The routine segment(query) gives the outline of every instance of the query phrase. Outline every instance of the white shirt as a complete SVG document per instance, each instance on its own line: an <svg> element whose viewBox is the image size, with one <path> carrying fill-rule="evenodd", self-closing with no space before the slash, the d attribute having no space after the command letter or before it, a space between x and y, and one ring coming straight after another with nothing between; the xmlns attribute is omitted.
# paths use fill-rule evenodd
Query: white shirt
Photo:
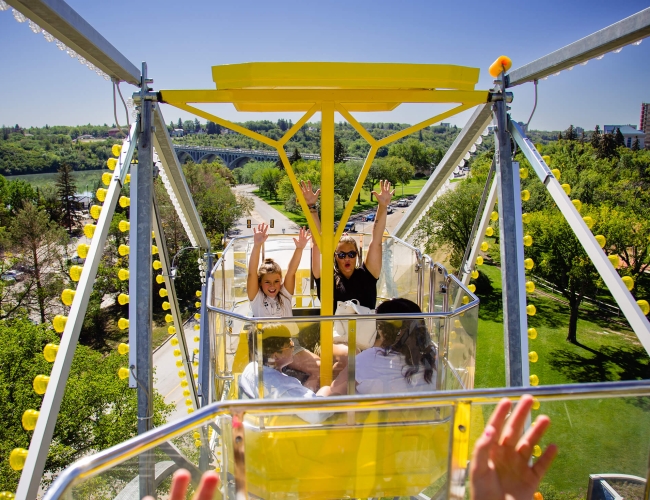
<svg viewBox="0 0 650 500"><path fill-rule="evenodd" d="M319 397L312 391L301 384L296 378L288 376L281 372L270 367L263 366L263 387L265 399L290 399L313 398ZM259 398L258 385L258 366L256 362L251 362L246 366L239 379L239 385L246 395L253 398ZM331 415L328 413L319 413L311 411L307 412L297 413L297 416L312 424L319 423Z"/></svg>
<svg viewBox="0 0 650 500"><path fill-rule="evenodd" d="M363 351L356 356L355 376L357 384L357 394L389 394L428 391L436 391L436 373L434 369L431 385L424 380L424 369L422 365L419 371L413 375L410 382L403 375L406 362L403 355L393 352L384 355L384 348L373 347Z"/></svg>
<svg viewBox="0 0 650 500"><path fill-rule="evenodd" d="M261 289L259 289L254 299L250 303L253 318L254 317L275 317L292 316L292 295L283 285L280 290L279 294L282 294L282 302L278 301L277 297L272 298L265 295Z"/></svg>

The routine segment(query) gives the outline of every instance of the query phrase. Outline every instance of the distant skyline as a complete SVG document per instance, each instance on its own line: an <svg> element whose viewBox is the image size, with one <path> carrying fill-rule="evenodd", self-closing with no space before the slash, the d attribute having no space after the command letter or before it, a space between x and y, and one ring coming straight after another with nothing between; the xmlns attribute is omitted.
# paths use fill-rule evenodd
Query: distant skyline
<svg viewBox="0 0 650 500"><path fill-rule="evenodd" d="M477 89L490 89L492 81L486 69L502 53L512 58L514 69L648 7L648 1L631 0L619 3L586 1L507 2L496 0L488 4L481 2L406 1L400 4L379 0L308 2L296 0L272 3L255 0L232 2L160 0L154 4L140 0L115 0L109 3L71 0L67 3L138 67L145 59L156 89L214 88L210 66L253 61L352 61L456 64L481 68L481 77ZM111 85L30 30L27 23L18 24L9 10L0 13L0 87L4 95L0 107L0 125L40 126L114 123ZM610 54L539 83L539 100L530 128L541 130L564 130L571 124L591 131L596 124L638 124L642 102L650 102L650 39L637 46L627 46L619 54ZM403 105L390 113L355 113L360 121L415 123L434 115L442 106ZM533 84L513 88L512 118L526 123L533 107ZM237 113L231 105L212 106L210 110L232 121L287 118L296 121L300 114ZM163 104L165 122L191 119L195 116ZM471 111L443 121L463 127ZM125 98L135 92L135 87L121 83ZM124 126L125 116L120 103L117 120Z"/></svg>

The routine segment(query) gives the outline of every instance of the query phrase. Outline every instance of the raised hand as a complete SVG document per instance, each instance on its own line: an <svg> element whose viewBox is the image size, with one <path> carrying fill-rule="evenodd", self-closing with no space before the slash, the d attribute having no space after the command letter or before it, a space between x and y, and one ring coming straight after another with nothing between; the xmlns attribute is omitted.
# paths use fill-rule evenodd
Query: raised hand
<svg viewBox="0 0 650 500"><path fill-rule="evenodd" d="M268 237L267 230L268 232L269 227L266 223L260 223L257 228L253 228L254 236L253 240L254 244L261 244L265 242Z"/></svg>
<svg viewBox="0 0 650 500"><path fill-rule="evenodd" d="M388 206L390 202L395 191L394 188L391 192L391 183L387 180L380 180L380 192L373 191L372 193L378 201L379 205Z"/></svg>
<svg viewBox="0 0 650 500"><path fill-rule="evenodd" d="M218 475L213 471L208 471L203 474L200 483L193 497L193 500L212 500L215 496L220 480ZM191 477L189 472L184 469L180 469L174 473L172 480L169 499L172 500L185 500L187 491ZM142 500L154 500L149 495Z"/></svg>
<svg viewBox="0 0 650 500"><path fill-rule="evenodd" d="M297 249L304 249L307 244L308 243L311 236L309 232L309 231L304 228L300 228L298 238L293 238L295 245Z"/></svg>
<svg viewBox="0 0 650 500"><path fill-rule="evenodd" d="M470 467L470 476L471 498L475 500L531 500L538 487L540 482L557 454L557 447L551 443L532 466L528 466L534 446L538 444L550 424L550 418L541 415L522 437L525 422L533 403L533 398L529 395L523 395L509 419L506 420L512 404L508 399L501 400L492 415L481 437L476 441Z"/></svg>
<svg viewBox="0 0 650 500"><path fill-rule="evenodd" d="M314 192L312 186L312 184L310 180L306 181L301 181L301 190L307 204L308 205L314 205L318 202L318 197L321 191L320 188Z"/></svg>

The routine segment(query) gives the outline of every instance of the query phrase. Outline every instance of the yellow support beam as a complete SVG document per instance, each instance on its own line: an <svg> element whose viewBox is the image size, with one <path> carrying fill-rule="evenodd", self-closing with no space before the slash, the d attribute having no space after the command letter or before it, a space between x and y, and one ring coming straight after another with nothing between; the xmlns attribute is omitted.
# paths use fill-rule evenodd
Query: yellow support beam
<svg viewBox="0 0 650 500"><path fill-rule="evenodd" d="M334 117L335 107L334 102L323 102L321 112L321 211L322 217L321 224L321 243L319 247L321 251L321 315L327 316L334 314L333 301L334 280L333 257L335 248L333 231L334 223ZM333 351L333 326L331 321L323 321L321 325L321 385L330 385L332 381Z"/></svg>

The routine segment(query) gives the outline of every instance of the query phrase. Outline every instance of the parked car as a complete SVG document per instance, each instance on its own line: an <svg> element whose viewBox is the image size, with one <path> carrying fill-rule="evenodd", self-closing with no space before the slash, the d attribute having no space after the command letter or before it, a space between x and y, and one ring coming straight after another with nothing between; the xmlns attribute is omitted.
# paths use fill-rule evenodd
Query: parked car
<svg viewBox="0 0 650 500"><path fill-rule="evenodd" d="M394 209L390 204L387 208L387 214L392 214L394 211Z"/></svg>
<svg viewBox="0 0 650 500"><path fill-rule="evenodd" d="M345 226L344 232L357 232L355 223L353 222L348 222Z"/></svg>
<svg viewBox="0 0 650 500"><path fill-rule="evenodd" d="M0 279L5 282L10 283L15 282L17 279L17 272L13 270L10 270L6 271L0 275Z"/></svg>
<svg viewBox="0 0 650 500"><path fill-rule="evenodd" d="M399 200L398 200L396 204L396 206L401 207L408 207L410 204L410 200L403 198Z"/></svg>
<svg viewBox="0 0 650 500"><path fill-rule="evenodd" d="M375 220L375 213L373 212L371 213L370 213L365 216L365 220L370 222Z"/></svg>

